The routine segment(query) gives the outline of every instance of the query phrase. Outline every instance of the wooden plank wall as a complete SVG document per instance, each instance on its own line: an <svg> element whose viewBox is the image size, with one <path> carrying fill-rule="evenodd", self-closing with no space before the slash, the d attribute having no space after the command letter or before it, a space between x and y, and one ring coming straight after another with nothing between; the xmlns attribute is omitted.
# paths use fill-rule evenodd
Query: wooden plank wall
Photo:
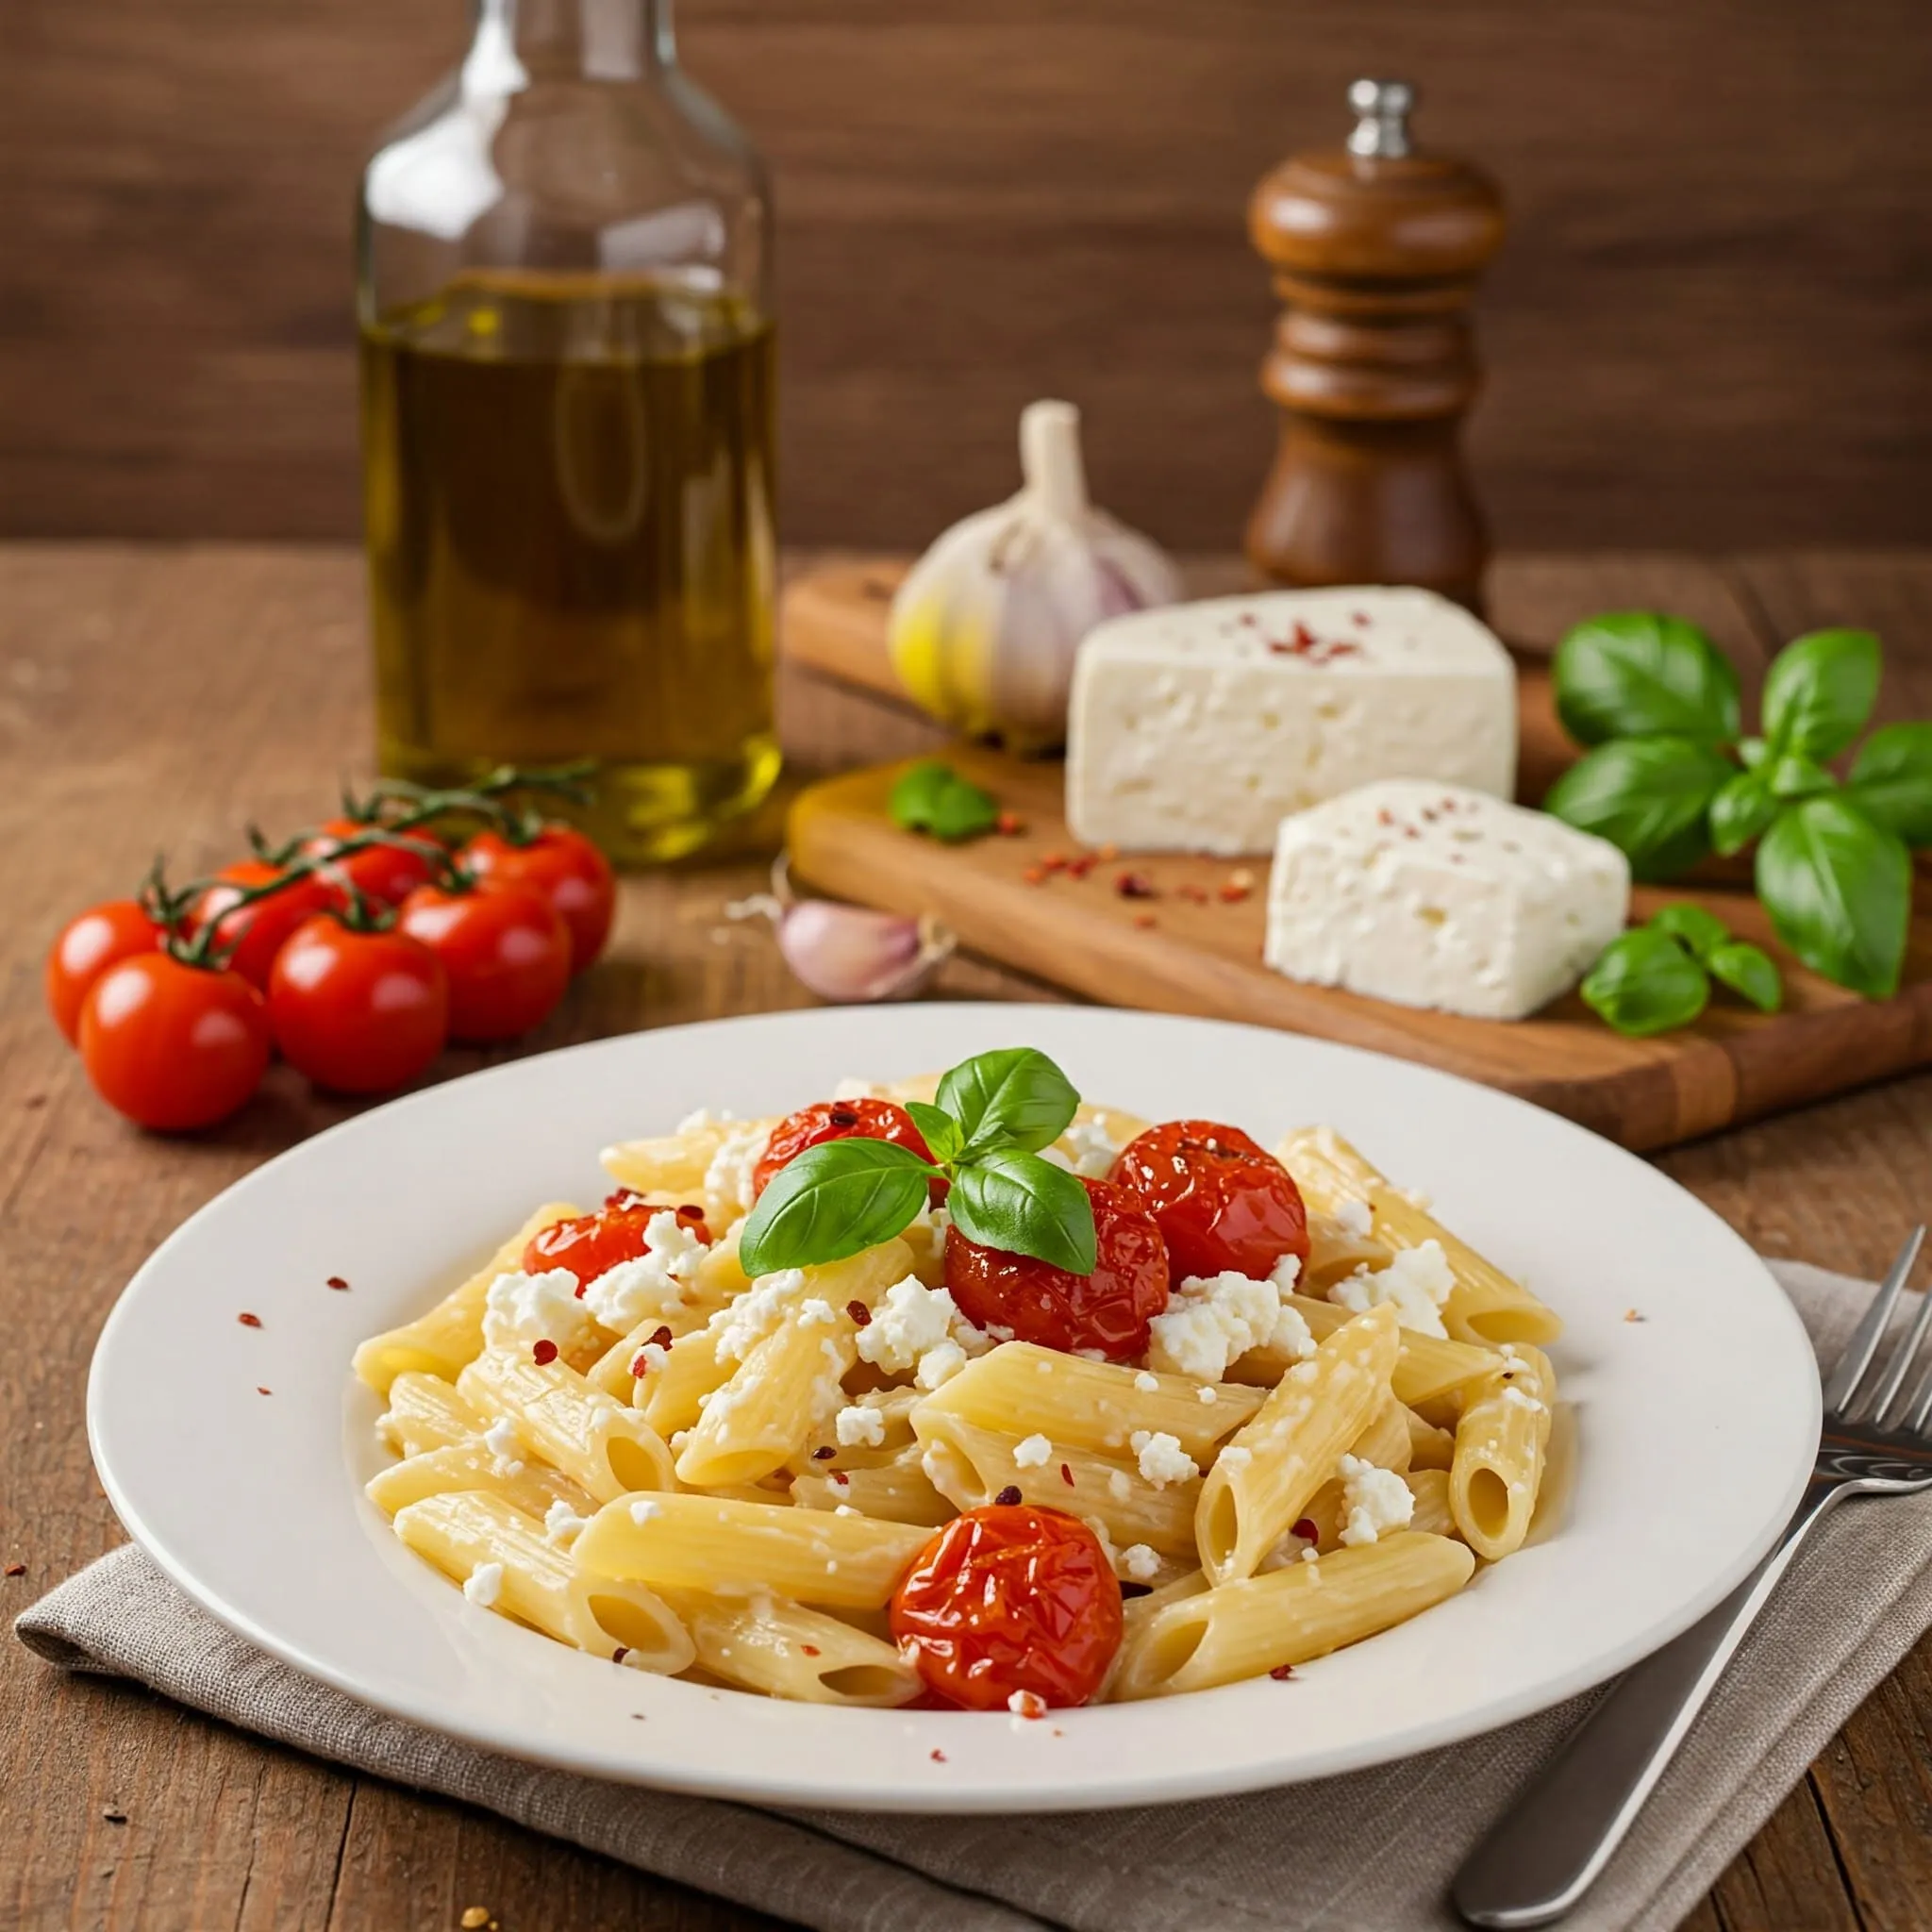
<svg viewBox="0 0 1932 1932"><path fill-rule="evenodd" d="M1061 391L1089 409L1091 468L1108 501L1179 547L1229 547L1264 466L1272 425L1251 387L1271 308L1241 223L1248 186L1283 151L1338 136L1350 75L1394 71L1423 85L1424 136L1485 160L1508 189L1516 227L1481 308L1493 379L1474 441L1500 539L1514 545L1727 547L1932 541L1932 43L1919 0L688 0L681 12L688 58L774 158L780 184L787 538L908 546L1013 482L1012 417L1030 395ZM353 179L368 140L449 65L466 28L461 0L6 0L0 58L0 534L346 537L358 527L347 245Z"/></svg>

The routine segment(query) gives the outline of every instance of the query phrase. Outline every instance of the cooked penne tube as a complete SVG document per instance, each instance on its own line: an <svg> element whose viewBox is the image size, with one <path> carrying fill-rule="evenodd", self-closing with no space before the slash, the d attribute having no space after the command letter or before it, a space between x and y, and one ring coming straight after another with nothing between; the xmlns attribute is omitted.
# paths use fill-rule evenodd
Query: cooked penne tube
<svg viewBox="0 0 1932 1932"><path fill-rule="evenodd" d="M790 1463L798 1474L825 1473L825 1464L843 1469L875 1465L915 1442L910 1415L926 1392L914 1386L880 1389L854 1397L847 1406L877 1416L877 1441L867 1440L855 1444L839 1442L835 1418L820 1423Z"/></svg>
<svg viewBox="0 0 1932 1932"><path fill-rule="evenodd" d="M573 1514L588 1518L596 1503L581 1487L558 1472L537 1461L496 1457L478 1438L410 1456L381 1472L365 1486L365 1493L389 1516L427 1496L463 1491L482 1491L493 1494L526 1515L541 1520L555 1503L563 1502Z"/></svg>
<svg viewBox="0 0 1932 1932"><path fill-rule="evenodd" d="M737 1258L739 1230L735 1228L707 1248L689 1281L681 1284L681 1292L656 1311L647 1313L583 1372L591 1385L621 1402L632 1402L639 1378L639 1353L666 1330L674 1341L702 1329L714 1312L750 1286Z"/></svg>
<svg viewBox="0 0 1932 1932"><path fill-rule="evenodd" d="M708 1486L753 1481L779 1468L799 1451L817 1424L841 1407L842 1377L855 1362L858 1326L850 1310L855 1304L869 1311L873 1301L909 1272L910 1255L904 1241L891 1240L841 1261L766 1277L744 1298L769 1297L765 1306L737 1322L737 1304L720 1332L720 1356L735 1341L744 1350L726 1381L701 1399L701 1413L676 1459L676 1474L686 1485ZM740 1332L754 1333L760 1324L767 1329L745 1347Z"/></svg>
<svg viewBox="0 0 1932 1932"><path fill-rule="evenodd" d="M407 1457L479 1437L489 1422L446 1381L420 1371L404 1371L393 1378L388 1391L389 1407L377 1424L378 1431L387 1444Z"/></svg>
<svg viewBox="0 0 1932 1932"><path fill-rule="evenodd" d="M352 1360L358 1377L380 1393L386 1393L398 1374L417 1370L450 1381L483 1350L483 1320L488 1289L499 1274L520 1270L525 1246L537 1235L558 1222L576 1216L581 1210L566 1203L552 1203L537 1209L483 1266L415 1321L369 1339L358 1346Z"/></svg>
<svg viewBox="0 0 1932 1932"><path fill-rule="evenodd" d="M643 1375L632 1374L630 1402L665 1441L694 1425L702 1414L705 1398L729 1379L735 1364L719 1355L717 1331L707 1325L673 1341L660 1361L648 1357Z"/></svg>
<svg viewBox="0 0 1932 1932"><path fill-rule="evenodd" d="M1332 1214L1344 1200L1366 1202L1371 1211L1374 1238L1394 1250L1413 1248L1432 1240L1440 1243L1455 1282L1441 1316L1451 1338L1493 1347L1505 1342L1545 1344L1560 1335L1562 1323L1547 1306L1452 1233L1330 1128L1318 1127L1291 1133L1275 1151L1296 1180L1311 1208Z"/></svg>
<svg viewBox="0 0 1932 1932"><path fill-rule="evenodd" d="M620 1142L605 1148L599 1155L600 1165L620 1184L642 1195L677 1204L701 1200L709 1166L726 1140L741 1124L706 1119L667 1135Z"/></svg>
<svg viewBox="0 0 1932 1932"><path fill-rule="evenodd" d="M1397 1624L1451 1596L1468 1581L1475 1563L1469 1548L1443 1538L1403 1530L1368 1544L1218 1587L1171 1603L1132 1628L1112 1680L1111 1696L1123 1701L1206 1689L1306 1662Z"/></svg>
<svg viewBox="0 0 1932 1932"><path fill-rule="evenodd" d="M1156 1374L1104 1361L1093 1361L1020 1341L1009 1341L971 1361L921 1404L921 1409L953 1414L984 1428L1019 1437L1041 1432L1058 1444L1118 1456L1126 1456L1137 1432L1171 1434L1192 1461L1206 1461L1214 1444L1246 1422L1262 1404L1257 1389L1226 1383L1207 1385L1179 1374ZM1214 1391L1213 1402L1200 1400L1203 1387Z"/></svg>
<svg viewBox="0 0 1932 1932"><path fill-rule="evenodd" d="M658 1588L737 1596L767 1592L823 1606L877 1608L886 1604L905 1570L930 1538L927 1528L811 1510L688 1494L624 1498L604 1507L579 1537L572 1555L591 1574L624 1577Z"/></svg>
<svg viewBox="0 0 1932 1932"><path fill-rule="evenodd" d="M1409 1527L1414 1530L1452 1538L1461 1536L1449 1503L1450 1476L1446 1470L1434 1467L1409 1470L1404 1477L1414 1500Z"/></svg>
<svg viewBox="0 0 1932 1932"><path fill-rule="evenodd" d="M1398 1357L1391 1385L1399 1400L1418 1407L1448 1398L1453 1399L1494 1374L1502 1359L1495 1350L1461 1341L1450 1341L1405 1328L1400 1331ZM1239 1379L1274 1387L1295 1359L1273 1348L1251 1351L1229 1373ZM1295 1294L1287 1299L1301 1315L1319 1342L1351 1320L1351 1311L1334 1304Z"/></svg>
<svg viewBox="0 0 1932 1932"><path fill-rule="evenodd" d="M1195 1507L1202 1485L1197 1477L1157 1486L1144 1477L1133 1460L1108 1457L1084 1448L1053 1444L1042 1460L1018 1455L1033 1438L1018 1438L981 1427L923 1403L913 1415L923 1450L923 1465L937 1490L961 1510L986 1506L1010 1487L1026 1502L1099 1521L1118 1547L1144 1543L1159 1553L1193 1558Z"/></svg>
<svg viewBox="0 0 1932 1932"><path fill-rule="evenodd" d="M1491 1383L1469 1403L1457 1425L1449 1488L1450 1506L1458 1530L1471 1548L1487 1560L1499 1560L1520 1547L1528 1532L1541 1481L1555 1398L1555 1379L1546 1357L1533 1347L1520 1346Z"/></svg>
<svg viewBox="0 0 1932 1932"><path fill-rule="evenodd" d="M634 1491L671 1489L675 1481L670 1450L641 1414L595 1390L560 1359L539 1365L527 1353L493 1348L477 1357L458 1376L458 1391L475 1407L509 1423L524 1448L573 1478L601 1503Z"/></svg>
<svg viewBox="0 0 1932 1932"><path fill-rule="evenodd" d="M1407 1417L1409 1412L1391 1396L1386 1399L1349 1448L1348 1455L1402 1475L1407 1473L1410 1448ZM1321 1485L1291 1529L1301 1536L1312 1524L1316 1547L1324 1553L1341 1546L1348 1507L1344 1480L1339 1475ZM1260 1567L1267 1568L1283 1559L1278 1552L1271 1552Z"/></svg>
<svg viewBox="0 0 1932 1932"><path fill-rule="evenodd" d="M1433 1425L1412 1408L1405 1407L1404 1419L1410 1441L1409 1468L1446 1471L1452 1466L1454 1450L1453 1431Z"/></svg>
<svg viewBox="0 0 1932 1932"><path fill-rule="evenodd" d="M1296 1285L1305 1294L1323 1295L1330 1285L1361 1268L1377 1270L1387 1265L1395 1251L1341 1218L1311 1210L1307 1221L1310 1251L1296 1278Z"/></svg>
<svg viewBox="0 0 1932 1932"><path fill-rule="evenodd" d="M1399 1342L1394 1309L1383 1306L1354 1319L1321 1343L1315 1355L1290 1370L1255 1416L1220 1452L1203 1480L1194 1531L1203 1569L1216 1585L1250 1575L1296 1520L1387 1397Z"/></svg>
<svg viewBox="0 0 1932 1932"><path fill-rule="evenodd" d="M571 1557L547 1542L539 1524L493 1494L475 1491L434 1494L402 1508L393 1520L397 1537L461 1585L472 1601L583 1650L655 1673L673 1674L689 1668L695 1657L694 1645L675 1615L654 1592L634 1583L585 1575Z"/></svg>
<svg viewBox="0 0 1932 1932"><path fill-rule="evenodd" d="M827 1468L796 1476L791 1491L792 1503L801 1508L825 1510L848 1507L862 1515L903 1524L937 1527L957 1513L954 1504L937 1490L922 1465L922 1450L915 1442L875 1464Z"/></svg>
<svg viewBox="0 0 1932 1932"><path fill-rule="evenodd" d="M762 1597L747 1600L678 1593L672 1599L696 1647L698 1664L721 1680L764 1694L814 1703L853 1707L893 1707L910 1703L924 1691L922 1678L892 1643L824 1612L780 1599Z"/></svg>

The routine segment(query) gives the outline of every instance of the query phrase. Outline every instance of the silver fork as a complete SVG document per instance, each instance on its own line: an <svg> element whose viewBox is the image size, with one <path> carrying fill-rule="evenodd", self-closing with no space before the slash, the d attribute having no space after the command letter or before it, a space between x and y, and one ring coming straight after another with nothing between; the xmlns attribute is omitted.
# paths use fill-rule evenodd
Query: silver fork
<svg viewBox="0 0 1932 1932"><path fill-rule="evenodd" d="M1928 1290L1907 1332L1874 1370L1880 1344L1927 1230L1922 1224L1908 1237L1824 1387L1824 1425L1811 1481L1778 1543L1741 1586L1695 1625L1626 1673L1461 1867L1450 1890L1456 1907L1469 1924L1492 1929L1541 1926L1559 1919L1576 1905L1624 1839L1748 1629L1813 1526L1842 1498L1856 1494L1907 1494L1932 1488L1932 1361L1906 1394L1910 1371L1932 1326L1932 1290Z"/></svg>

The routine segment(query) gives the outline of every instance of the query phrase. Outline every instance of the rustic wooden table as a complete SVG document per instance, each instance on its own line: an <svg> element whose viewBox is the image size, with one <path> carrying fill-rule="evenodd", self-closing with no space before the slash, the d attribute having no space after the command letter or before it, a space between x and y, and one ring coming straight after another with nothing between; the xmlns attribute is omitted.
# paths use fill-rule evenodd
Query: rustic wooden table
<svg viewBox="0 0 1932 1932"><path fill-rule="evenodd" d="M227 1127L192 1141L144 1140L97 1104L40 1006L40 959L53 929L75 908L131 888L160 843L184 873L231 857L247 820L279 831L322 815L342 773L363 773L370 741L359 562L341 550L0 546L0 843L9 916L0 933L0 1327L12 1341L0 1357L0 1608L9 1614L123 1538L89 1465L82 1409L87 1359L107 1307L132 1269L182 1218L258 1161L344 1113L278 1067L259 1098ZM0 1923L9 1927L442 1930L473 1905L488 1906L507 1932L565 1927L747 1928L774 1924L459 1807L341 1772L193 1716L127 1687L63 1677L0 1642ZM1932 1638L1854 1718L1688 1923L1710 1928L1909 1928L1932 1924ZM1878 628L1894 655L1887 709L1932 714L1932 556L1814 556L1724 559L1607 555L1507 560L1497 570L1494 615L1507 635L1545 641L1588 610L1650 604L1698 619L1747 659L1805 627L1848 620ZM1874 1274L1909 1221L1932 1211L1932 1074L1674 1151L1660 1163L1767 1252ZM755 834L737 855L627 881L614 949L528 1048L699 1017L807 1004L760 927L727 923L723 907L763 876ZM783 680L784 735L799 770L916 751L936 735L910 715L804 673ZM942 990L958 997L1054 997L1009 974L962 959L949 968ZM466 1072L483 1057L451 1053L440 1072Z"/></svg>

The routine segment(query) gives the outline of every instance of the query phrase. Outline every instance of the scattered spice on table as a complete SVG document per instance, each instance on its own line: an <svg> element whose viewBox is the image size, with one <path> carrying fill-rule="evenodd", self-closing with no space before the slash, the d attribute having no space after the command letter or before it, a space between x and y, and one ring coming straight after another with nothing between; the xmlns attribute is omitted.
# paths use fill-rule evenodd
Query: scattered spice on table
<svg viewBox="0 0 1932 1932"><path fill-rule="evenodd" d="M8 1577L15 1577L25 1574L26 1567L24 1562L14 1562L6 1566L4 1574Z"/></svg>
<svg viewBox="0 0 1932 1932"><path fill-rule="evenodd" d="M260 1317L249 1311L241 1311L237 1317L238 1323L247 1327L258 1329L263 1325Z"/></svg>
<svg viewBox="0 0 1932 1932"><path fill-rule="evenodd" d="M349 1282L341 1276L332 1274L326 1278L325 1286L331 1290L341 1291L345 1291L349 1290L350 1286Z"/></svg>

